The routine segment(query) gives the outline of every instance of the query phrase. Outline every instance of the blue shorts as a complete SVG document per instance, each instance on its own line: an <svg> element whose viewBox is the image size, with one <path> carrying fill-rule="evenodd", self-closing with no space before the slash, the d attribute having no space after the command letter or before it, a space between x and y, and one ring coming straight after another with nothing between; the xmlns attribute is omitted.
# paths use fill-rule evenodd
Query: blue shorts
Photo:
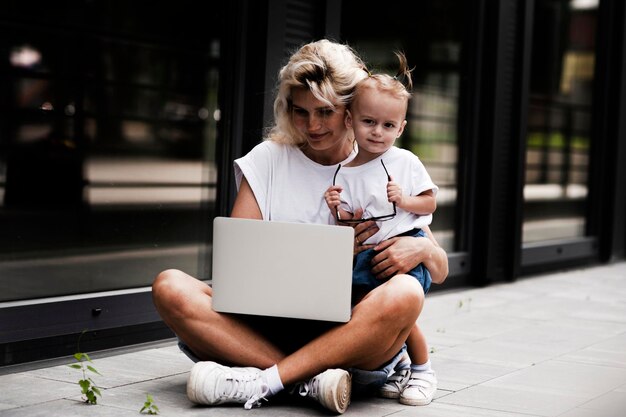
<svg viewBox="0 0 626 417"><path fill-rule="evenodd" d="M373 257L378 253L372 249L368 249L356 255L354 261L352 282L356 291L363 292L368 292L387 281L378 279L372 274L371 270L372 266L371 262ZM422 284L425 295L430 288L432 281L429 271L423 264L419 264L413 269L406 273L414 277ZM400 236L427 237L422 229L414 229L399 235Z"/></svg>

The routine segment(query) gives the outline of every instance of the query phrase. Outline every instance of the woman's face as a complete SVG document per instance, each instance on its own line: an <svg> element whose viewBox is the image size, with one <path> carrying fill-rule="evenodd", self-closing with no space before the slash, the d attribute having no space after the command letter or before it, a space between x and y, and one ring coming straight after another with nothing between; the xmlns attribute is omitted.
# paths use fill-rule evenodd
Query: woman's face
<svg viewBox="0 0 626 417"><path fill-rule="evenodd" d="M311 91L305 88L297 88L292 91L292 104L291 115L293 123L296 128L303 136L306 140L309 147L315 152L326 151L335 151L342 146L350 143L347 139L348 130L344 122L346 110L344 106L337 106L333 109L322 102L315 98Z"/></svg>

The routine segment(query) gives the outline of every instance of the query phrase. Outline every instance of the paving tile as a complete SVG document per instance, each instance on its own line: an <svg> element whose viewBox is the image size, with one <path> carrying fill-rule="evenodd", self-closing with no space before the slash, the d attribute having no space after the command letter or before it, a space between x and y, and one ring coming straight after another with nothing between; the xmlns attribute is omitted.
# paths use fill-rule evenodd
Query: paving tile
<svg viewBox="0 0 626 417"><path fill-rule="evenodd" d="M557 346L538 346L487 339L480 341L462 345L435 352L438 357L482 364L521 369L557 357L562 350Z"/></svg>
<svg viewBox="0 0 626 417"><path fill-rule="evenodd" d="M51 402L41 403L34 405L8 410L2 412L2 417L62 417L83 417L87 416L92 417L125 417L129 416L138 417L138 411L133 411L99 405L89 405L77 401L67 400L57 400Z"/></svg>
<svg viewBox="0 0 626 417"><path fill-rule="evenodd" d="M543 363L485 382L483 387L496 387L527 392L576 397L579 402L587 402L607 392L612 391L626 384L626 368L612 368L604 366L576 364L554 360Z"/></svg>
<svg viewBox="0 0 626 417"><path fill-rule="evenodd" d="M93 359L92 366L102 375L90 374L97 386L103 388L111 388L141 381L178 373L187 372L191 369L192 363L181 351L173 352L169 350L149 349L148 350L108 357ZM31 375L59 381L74 382L82 375L80 370L73 369L65 365L52 367L28 372ZM67 364L73 363L70 359Z"/></svg>
<svg viewBox="0 0 626 417"><path fill-rule="evenodd" d="M471 361L467 362L453 359L439 357L436 353L430 356L433 368L437 372L438 386L439 390L458 391L468 387L486 382L493 379L517 370L519 368L492 365L483 363L479 363Z"/></svg>
<svg viewBox="0 0 626 417"><path fill-rule="evenodd" d="M0 376L0 403L4 409L15 407L43 403L54 400L69 397L80 393L80 388L77 384L78 378L70 383L56 381L19 373Z"/></svg>
<svg viewBox="0 0 626 417"><path fill-rule="evenodd" d="M488 410L508 412L526 415L541 416L557 416L582 403L578 398L570 396L563 396L538 392L522 391L513 389L489 386L479 385L449 395L439 400L439 402L461 406L472 409L477 408Z"/></svg>
<svg viewBox="0 0 626 417"><path fill-rule="evenodd" d="M621 334L604 340L582 349L570 353L559 358L561 360L571 362L592 364L626 368L626 333Z"/></svg>
<svg viewBox="0 0 626 417"><path fill-rule="evenodd" d="M596 410L590 410L576 407L564 413L559 415L558 417L615 417L620 416L624 413L620 412L616 412L615 410L604 413L599 412Z"/></svg>
<svg viewBox="0 0 626 417"><path fill-rule="evenodd" d="M490 311L473 311L469 313L459 313L458 315L445 317L434 321L422 321L418 320L418 323L428 335L436 334L436 338L445 339L449 337L466 341L476 341L488 338L492 336L528 326L534 323L534 321L521 318L499 315L495 315Z"/></svg>
<svg viewBox="0 0 626 417"><path fill-rule="evenodd" d="M101 374L99 375L87 372L88 376L94 380L95 385L101 388L111 388L117 386L121 386L140 381L155 378L150 372L134 369L126 362L122 360L117 363L114 358L108 361L104 361L100 359L95 360L91 365ZM75 382L82 377L82 371L68 367L67 365L57 366L28 372L30 375L57 381L70 382Z"/></svg>
<svg viewBox="0 0 626 417"><path fill-rule="evenodd" d="M539 322L533 322L526 326L493 336L493 340L542 346L557 346L563 354L587 347L597 342L606 340L608 338L620 336L626 332L626 326L620 323L608 322L601 322L568 318L563 318L557 321ZM626 338L624 344L626 348Z"/></svg>
<svg viewBox="0 0 626 417"><path fill-rule="evenodd" d="M592 411L594 416L613 416L624 415L626 408L626 393L623 391L619 391L615 390L607 393L577 407L591 413Z"/></svg>
<svg viewBox="0 0 626 417"><path fill-rule="evenodd" d="M394 417L457 417L455 416L464 417L520 417L519 413L512 413L504 411L486 409L482 408L476 408L445 403L437 401L434 401L426 407L408 407L392 415ZM530 414L525 414L524 417L534 417Z"/></svg>

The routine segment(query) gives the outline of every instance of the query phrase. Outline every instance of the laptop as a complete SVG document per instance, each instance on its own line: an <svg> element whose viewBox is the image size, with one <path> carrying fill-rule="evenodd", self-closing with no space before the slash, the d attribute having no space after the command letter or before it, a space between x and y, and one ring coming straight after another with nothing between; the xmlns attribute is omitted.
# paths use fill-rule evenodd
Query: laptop
<svg viewBox="0 0 626 417"><path fill-rule="evenodd" d="M213 293L213 310L220 312L340 322L350 321L351 313L352 262L354 233L351 227L216 217L213 223L212 281Z"/></svg>

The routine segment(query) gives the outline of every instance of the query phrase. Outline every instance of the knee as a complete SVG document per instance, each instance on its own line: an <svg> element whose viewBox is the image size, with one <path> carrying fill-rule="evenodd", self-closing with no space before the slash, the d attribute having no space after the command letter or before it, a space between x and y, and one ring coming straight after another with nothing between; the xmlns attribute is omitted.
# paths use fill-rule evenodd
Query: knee
<svg viewBox="0 0 626 417"><path fill-rule="evenodd" d="M421 312L424 301L424 294L423 289L417 280L408 275L397 275L387 282L384 297L383 308L385 317L406 318L407 323L414 323Z"/></svg>
<svg viewBox="0 0 626 417"><path fill-rule="evenodd" d="M154 303L159 310L167 306L174 306L178 305L177 299L181 299L184 295L184 290L183 285L185 274L181 271L173 269L170 269L163 271L156 276L152 285L152 295Z"/></svg>

